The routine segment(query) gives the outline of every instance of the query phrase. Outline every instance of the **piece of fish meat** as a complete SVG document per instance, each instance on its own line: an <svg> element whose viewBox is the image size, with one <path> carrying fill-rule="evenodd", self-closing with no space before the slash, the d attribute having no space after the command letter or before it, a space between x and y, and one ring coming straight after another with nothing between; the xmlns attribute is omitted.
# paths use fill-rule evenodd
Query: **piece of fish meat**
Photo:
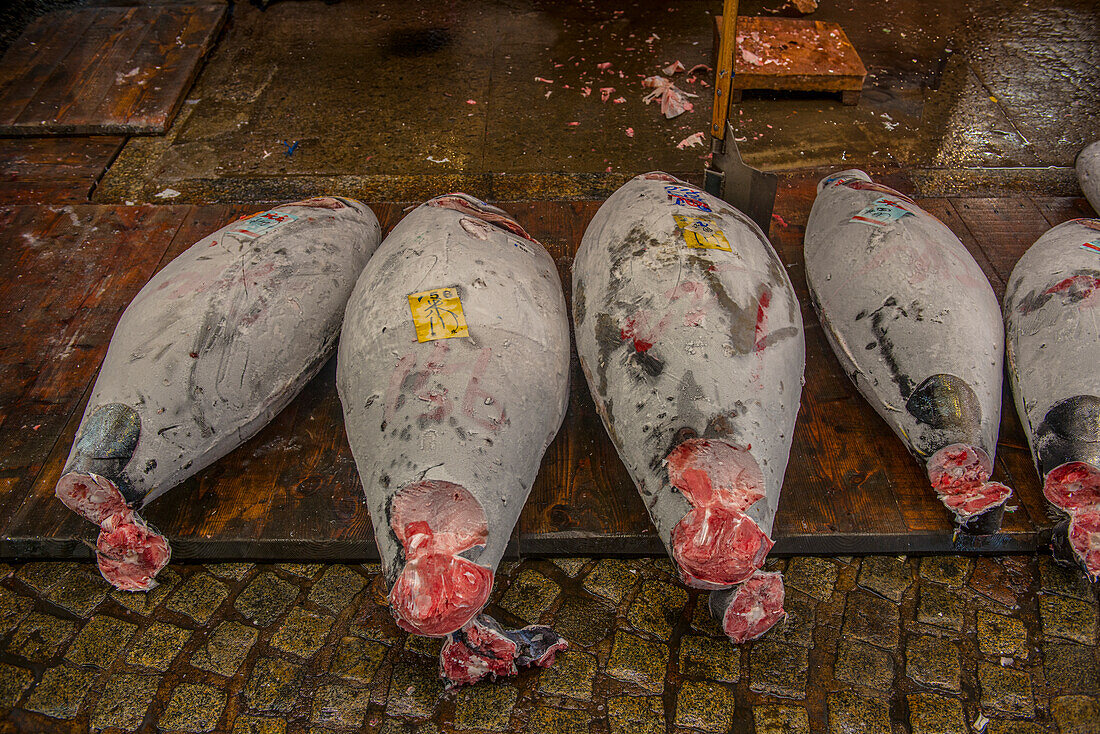
<svg viewBox="0 0 1100 734"><path fill-rule="evenodd" d="M1079 563L1093 580L1100 578L1100 219L1080 219L1060 224L1042 235L1017 263L1007 285L1004 308L1008 370L1017 410L1043 484L1044 494L1065 520L1054 530L1055 557Z"/></svg>
<svg viewBox="0 0 1100 734"><path fill-rule="evenodd" d="M1075 162L1075 166L1080 186L1082 190L1094 211L1100 212L1100 141L1096 141L1087 146L1079 152Z"/></svg>
<svg viewBox="0 0 1100 734"><path fill-rule="evenodd" d="M555 264L549 254L503 211L461 193L433 198L407 215L392 231L364 271L349 302L338 357L338 383L348 437L363 484L388 585L391 609L401 627L416 634L447 638L441 654L441 673L452 683L471 683L483 677L509 675L526 665L549 665L566 643L546 627L534 626L509 632L480 612L490 596L494 575L535 478L544 453L563 421L568 399L569 333L565 302Z"/></svg>
<svg viewBox="0 0 1100 734"><path fill-rule="evenodd" d="M154 587L154 577L170 558L169 541L140 518L139 509L242 444L286 406L334 352L346 303L361 270L381 240L376 216L362 202L325 196L289 204L235 222L200 240L165 266L137 294L118 322L55 495L68 507L101 527L96 549L100 572L117 588L136 592Z"/></svg>
<svg viewBox="0 0 1100 734"><path fill-rule="evenodd" d="M804 235L806 271L811 297L827 338L843 368L858 389L924 467L934 490L963 531L988 535L998 531L1010 488L990 480L999 426L1004 332L997 298L978 264L950 229L906 196L872 181L864 172L853 170L830 175L820 182Z"/></svg>
<svg viewBox="0 0 1100 734"><path fill-rule="evenodd" d="M805 360L804 334L799 305L784 267L765 236L749 218L726 203L662 172L637 176L606 200L585 232L573 269L573 313L578 354L599 414L685 584L714 591L712 607L730 638L739 643L760 636L784 615L782 576L760 572L767 554L799 406Z"/></svg>

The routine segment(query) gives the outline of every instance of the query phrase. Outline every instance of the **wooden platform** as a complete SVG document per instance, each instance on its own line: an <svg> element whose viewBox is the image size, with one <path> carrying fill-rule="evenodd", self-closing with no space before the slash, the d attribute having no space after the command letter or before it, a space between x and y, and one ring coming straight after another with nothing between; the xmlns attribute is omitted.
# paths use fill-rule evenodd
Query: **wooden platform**
<svg viewBox="0 0 1100 734"><path fill-rule="evenodd" d="M60 206L0 206L0 267L6 275L0 285L0 557L88 558L95 528L69 512L51 495L115 323L131 298L153 273L194 241L255 206ZM987 552L1034 551L1049 521L1012 403L1006 398L995 477L1017 489L1001 535L983 545L954 544L948 514L935 499L917 465L843 375L807 302L801 252L803 229L818 175L783 180L771 234L803 301L807 343L806 387L775 531L775 554ZM145 516L171 538L176 559L368 559L376 556L366 507L344 433L331 362L291 405L251 442L150 505ZM549 450L511 547L523 556L562 553L616 555L664 553L639 499L601 425L574 356L571 403L563 429ZM1000 294L1013 263L1052 224L1091 213L1082 199L936 199L921 201L963 238ZM537 202L504 206L554 254L565 284L573 254L599 202ZM403 206L391 203L374 207L386 231L401 218Z"/></svg>
<svg viewBox="0 0 1100 734"><path fill-rule="evenodd" d="M214 3L194 5L174 4L122 7L95 7L56 11L36 19L8 50L0 64L0 134L13 135L130 133L135 134L163 134L178 110L199 68L199 64L217 36L226 14L226 5Z"/></svg>
<svg viewBox="0 0 1100 734"><path fill-rule="evenodd" d="M818 91L840 93L843 104L857 105L867 72L857 52L839 24L803 19L738 16L736 27L737 42L734 51L734 73L730 98L732 103L739 102L744 90ZM722 16L716 16L713 48L716 55L720 46Z"/></svg>

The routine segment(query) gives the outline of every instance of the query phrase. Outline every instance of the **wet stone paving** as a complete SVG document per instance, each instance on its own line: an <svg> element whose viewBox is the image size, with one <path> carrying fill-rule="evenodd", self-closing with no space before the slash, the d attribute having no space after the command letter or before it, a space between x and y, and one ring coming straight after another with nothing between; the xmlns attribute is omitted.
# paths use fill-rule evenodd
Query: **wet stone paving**
<svg viewBox="0 0 1100 734"><path fill-rule="evenodd" d="M571 647L549 669L524 671L516 678L446 691L436 672L440 641L407 635L392 622L378 565L256 564L173 565L162 572L158 589L137 594L111 590L89 563L40 562L0 566L0 732L74 731L213 732L280 734L287 732L527 732L543 734L882 732L928 734L955 732L1088 734L1100 731L1100 669L1097 590L1044 557L867 557L772 559L767 566L785 572L788 618L759 641L739 647L728 643L707 613L705 595L680 585L668 560L560 558L503 564L487 611L507 625L548 624L568 639Z"/></svg>

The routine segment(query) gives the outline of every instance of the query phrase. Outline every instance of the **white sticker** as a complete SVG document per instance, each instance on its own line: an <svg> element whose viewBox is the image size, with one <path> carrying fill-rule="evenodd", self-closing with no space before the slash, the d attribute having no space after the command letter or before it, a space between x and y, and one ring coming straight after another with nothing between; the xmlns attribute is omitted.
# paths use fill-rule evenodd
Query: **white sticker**
<svg viewBox="0 0 1100 734"><path fill-rule="evenodd" d="M895 222L907 216L914 216L913 212L908 210L900 199L889 197L880 197L852 217L850 221L870 224L876 226L881 226Z"/></svg>
<svg viewBox="0 0 1100 734"><path fill-rule="evenodd" d="M284 224L298 220L297 216L287 213L274 210L259 213L241 221L232 231L236 233L254 236L258 236Z"/></svg>

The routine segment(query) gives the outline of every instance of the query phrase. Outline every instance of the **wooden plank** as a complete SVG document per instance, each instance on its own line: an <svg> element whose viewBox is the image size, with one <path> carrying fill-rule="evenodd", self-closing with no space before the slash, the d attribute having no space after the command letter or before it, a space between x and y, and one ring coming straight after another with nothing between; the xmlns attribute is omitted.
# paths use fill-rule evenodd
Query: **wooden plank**
<svg viewBox="0 0 1100 734"><path fill-rule="evenodd" d="M18 138L5 140L0 147L0 204L30 204L39 203L60 204L87 203L90 192L120 150L125 140L122 136L93 136L68 138Z"/></svg>
<svg viewBox="0 0 1100 734"><path fill-rule="evenodd" d="M1031 199L1050 224L1054 226L1077 218L1097 218L1098 214L1092 208L1084 197L1044 197L1032 196Z"/></svg>
<svg viewBox="0 0 1100 734"><path fill-rule="evenodd" d="M100 97L101 91L88 88L88 82L102 66L104 61L125 37L141 30L143 24L133 23L138 8L108 8L95 13L90 24L66 56L61 59L42 83L12 124L19 126L47 125L51 122L58 122L70 106L85 93Z"/></svg>
<svg viewBox="0 0 1100 734"><path fill-rule="evenodd" d="M0 266L17 275L0 282L0 298L9 316L0 323L0 376L12 375L12 381L0 381L0 483L9 489L0 500L0 555L87 557L95 529L60 505L52 495L81 416L86 397L118 315L145 279L198 239L232 219L261 207L75 207L53 211L38 207L0 207L0 234L14 245L0 252ZM918 464L852 386L828 347L807 297L802 256L804 229L817 177L794 176L785 178L771 235L802 301L807 340L807 380L775 531L776 553L931 552L985 553L1033 550L1047 521L1035 473L1010 402L1005 402L996 476L1016 488L1018 511L1007 514L1004 533L985 543L953 537L948 513L934 497ZM335 365L331 360L295 401L251 441L151 504L146 514L172 541L176 559L255 558L365 559L376 557L369 517L343 429L342 414L335 388ZM563 428L548 450L517 530L519 552L528 555L551 553L648 554L663 552L636 492L598 418L574 352L570 403ZM572 257L599 202L532 202L505 206L554 256L568 297ZM997 284L1008 260L1000 254L1001 236L985 229L980 247L962 213L976 217L962 202L938 199L921 202L954 229ZM385 232L405 215L401 204L374 206ZM1048 226L1035 206L1016 213L1021 227ZM1005 200L989 200L980 211L1005 210Z"/></svg>
<svg viewBox="0 0 1100 734"><path fill-rule="evenodd" d="M200 62L212 46L222 26L226 8L220 4L191 7L180 19L179 25L183 27L178 34L157 48L162 59L155 75L143 87L143 94L132 107L125 112L127 127L138 132L160 133L165 131L182 104L184 96L198 73Z"/></svg>
<svg viewBox="0 0 1100 734"><path fill-rule="evenodd" d="M1030 199L1022 197L1006 197L1002 198L963 198L951 200L952 205L975 239L976 243L985 253L990 263L1002 281L1007 283L1012 268L1026 250L1049 228L1049 224L1038 208Z"/></svg>
<svg viewBox="0 0 1100 734"><path fill-rule="evenodd" d="M163 133L178 110L203 58L216 38L225 17L226 5L210 3L195 5L158 5L150 7L103 7L61 11L42 17L15 46L27 52L25 57L5 56L5 61L26 67L12 73L0 96L0 133L16 135L51 133L71 134L120 133ZM44 31L37 23L53 24L60 30Z"/></svg>
<svg viewBox="0 0 1100 734"><path fill-rule="evenodd" d="M24 34L9 49L0 63L0 68L11 69L9 78L0 91L0 130L12 126L19 115L57 65L80 40L82 36L98 15L95 10L77 10L50 13L35 20Z"/></svg>

